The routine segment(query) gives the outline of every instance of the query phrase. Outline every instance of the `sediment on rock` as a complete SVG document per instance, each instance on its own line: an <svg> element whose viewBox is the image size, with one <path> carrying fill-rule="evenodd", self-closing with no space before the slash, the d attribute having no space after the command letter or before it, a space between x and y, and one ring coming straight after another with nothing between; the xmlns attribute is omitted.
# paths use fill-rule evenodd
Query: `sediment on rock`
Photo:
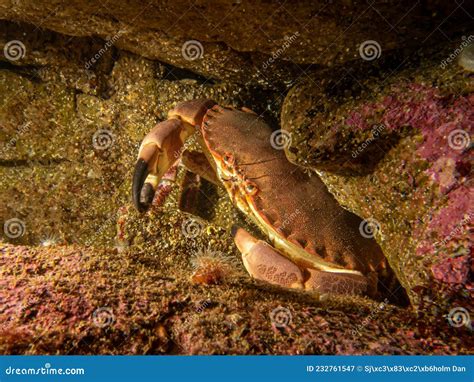
<svg viewBox="0 0 474 382"><path fill-rule="evenodd" d="M322 300L253 283L246 277L236 276L223 284L205 286L193 284L190 279L189 251L174 247L172 252L151 252L103 250L73 246L34 248L2 244L0 248L1 296L0 319L3 323L0 332L0 353L17 354L267 354L470 354L474 345L473 338L466 327L452 328L446 319L428 315L418 317L411 312L385 303L378 303L362 298L331 298ZM187 264L184 268L177 269L176 262Z"/></svg>
<svg viewBox="0 0 474 382"><path fill-rule="evenodd" d="M296 163L315 169L341 204L366 220L366 224L375 224L374 234L402 284L408 292L414 306L425 307L431 305L453 306L460 305L472 310L474 288L472 268L472 243L470 229L474 212L469 201L472 193L472 155L469 143L474 123L474 80L471 72L465 70L452 59L449 65L442 64L458 46L462 46L464 38L421 51L405 60L396 72L383 70L386 63L381 63L381 70L369 76L364 71L365 63L344 78L318 75L311 81L303 81L291 90L283 105L282 116L282 127L292 134L292 144L288 149L289 155Z"/></svg>

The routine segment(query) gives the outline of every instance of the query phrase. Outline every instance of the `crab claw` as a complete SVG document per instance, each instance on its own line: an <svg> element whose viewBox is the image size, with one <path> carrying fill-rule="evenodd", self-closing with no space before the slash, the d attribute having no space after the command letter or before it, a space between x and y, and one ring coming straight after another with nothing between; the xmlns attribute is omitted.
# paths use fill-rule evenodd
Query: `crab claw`
<svg viewBox="0 0 474 382"><path fill-rule="evenodd" d="M242 228L234 226L232 229L232 234L237 247L242 254L242 259L245 267L253 278L264 281L287 288L304 289L304 276L300 269L293 263L282 255L274 248L264 241L258 240Z"/></svg>
<svg viewBox="0 0 474 382"><path fill-rule="evenodd" d="M148 210L152 202L157 187L160 180L172 165L179 159L184 142L187 137L193 130L192 126L185 123L178 119L169 119L156 125L145 137L140 147L137 161L135 167L132 186L132 198L135 206L139 212L144 212Z"/></svg>
<svg viewBox="0 0 474 382"><path fill-rule="evenodd" d="M326 272L314 269L302 269L290 260L282 255L279 251L264 241L258 240L241 228L235 226L231 229L234 241L242 255L243 262L246 269L253 278L286 288L301 289L323 293L348 294L360 295L365 293L367 289L367 280L363 275L332 272Z"/></svg>
<svg viewBox="0 0 474 382"><path fill-rule="evenodd" d="M208 109L215 105L214 101L206 99L193 100L180 103L172 110L168 114L169 119L156 125L145 137L141 144L133 176L132 193L133 202L138 211L143 212L147 211L152 203L155 192L162 177L175 162L180 159L182 153L185 140L196 131L196 127L200 126L204 115Z"/></svg>

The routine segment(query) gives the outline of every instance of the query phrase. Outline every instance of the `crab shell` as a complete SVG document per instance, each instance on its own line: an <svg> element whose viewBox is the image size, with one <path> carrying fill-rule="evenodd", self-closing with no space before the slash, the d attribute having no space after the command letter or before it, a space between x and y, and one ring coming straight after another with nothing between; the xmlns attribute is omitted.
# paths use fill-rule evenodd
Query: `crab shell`
<svg viewBox="0 0 474 382"><path fill-rule="evenodd" d="M248 110L242 111L232 108L215 105L204 113L201 126L202 137L215 166L217 174L237 207L254 221L267 236L274 246L293 262L302 268L311 268L329 272L342 272L367 275L372 272L379 272L387 268L386 261L380 248L374 240L363 237L359 231L361 219L340 206L317 175L308 172L288 161L283 150L273 144L272 129L256 114ZM190 121L189 115L203 114L195 111L195 105L186 103L184 107L179 105L171 115L179 115ZM199 123L199 118L192 118L193 123Z"/></svg>

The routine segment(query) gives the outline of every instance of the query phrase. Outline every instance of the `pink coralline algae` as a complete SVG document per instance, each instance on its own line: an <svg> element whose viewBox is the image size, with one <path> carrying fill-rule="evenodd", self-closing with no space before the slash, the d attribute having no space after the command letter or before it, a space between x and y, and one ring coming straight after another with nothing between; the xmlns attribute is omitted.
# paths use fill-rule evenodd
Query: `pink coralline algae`
<svg viewBox="0 0 474 382"><path fill-rule="evenodd" d="M416 255L421 256L436 252L438 256L432 268L432 272L435 279L441 282L467 285L472 259L470 229L474 213L472 206L472 189L469 185L472 157L470 153L472 132L474 125L474 94L464 95L442 95L438 88L415 83L409 83L391 87L390 95L377 102L367 103L351 113L345 121L346 125L356 130L364 130L370 128L373 123L381 123L389 130L396 131L406 127L421 132L423 139L415 152L429 163L426 172L437 186L439 203L431 208L423 220L428 222L415 230L414 235L419 238Z"/></svg>
<svg viewBox="0 0 474 382"><path fill-rule="evenodd" d="M432 269L433 274L436 279L445 283L456 284L460 284L464 282L466 276L469 272L469 259L466 257L460 257L456 258L450 258L446 259L442 262L433 266Z"/></svg>
<svg viewBox="0 0 474 382"><path fill-rule="evenodd" d="M351 113L345 121L345 124L357 130L365 130L371 126L370 121L377 119L377 123L382 123L388 130L395 130L405 127L409 127L421 131L424 139L418 149L418 154L432 164L428 171L435 181L441 183L441 191L446 193L456 182L456 178L463 175L470 170L470 165L466 158L474 125L474 94L455 97L451 95L443 97L437 88L413 83L402 86L398 85L392 89L392 95L384 97L380 102L365 104L358 110ZM450 167L453 171L452 177L444 172L446 167Z"/></svg>
<svg viewBox="0 0 474 382"><path fill-rule="evenodd" d="M472 223L472 219L474 216L474 212L470 211L472 204L472 188L462 185L449 193L449 197L447 205L439 211L441 213L434 215L430 223L431 228L437 227L437 232L445 238L444 242L455 237L461 237L462 235Z"/></svg>

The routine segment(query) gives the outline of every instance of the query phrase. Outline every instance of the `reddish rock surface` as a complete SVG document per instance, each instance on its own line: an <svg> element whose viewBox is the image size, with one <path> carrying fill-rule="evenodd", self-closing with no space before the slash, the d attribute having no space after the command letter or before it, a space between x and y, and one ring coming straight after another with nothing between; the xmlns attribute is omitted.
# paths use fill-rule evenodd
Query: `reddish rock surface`
<svg viewBox="0 0 474 382"><path fill-rule="evenodd" d="M473 205L472 170L473 158L471 141L474 134L474 78L471 72L464 70L453 59L449 65L439 64L456 49L462 52L464 38L452 43L421 51L407 58L397 71L381 71L372 77L365 75L366 64L354 68L354 73L335 84L336 79L316 75L312 81L303 81L293 89L285 100L282 115L282 126L294 135L288 151L298 163L320 170L322 178L341 203L365 219L375 219L380 228L375 235L415 306L429 301L439 306L459 304L472 311L474 298L472 263L473 242L472 229Z"/></svg>
<svg viewBox="0 0 474 382"><path fill-rule="evenodd" d="M456 327L449 324L447 311L434 314L424 311L417 316L413 311L360 298L326 298L321 301L313 296L290 293L253 283L246 277L236 277L223 284L204 286L192 283L188 274L162 259L168 255L157 253L153 255L129 251L119 253L115 250L102 250L73 246L34 248L1 244L0 249L0 353L7 354L263 354L470 354L474 346L472 332L465 326ZM179 263L179 254L174 258Z"/></svg>

